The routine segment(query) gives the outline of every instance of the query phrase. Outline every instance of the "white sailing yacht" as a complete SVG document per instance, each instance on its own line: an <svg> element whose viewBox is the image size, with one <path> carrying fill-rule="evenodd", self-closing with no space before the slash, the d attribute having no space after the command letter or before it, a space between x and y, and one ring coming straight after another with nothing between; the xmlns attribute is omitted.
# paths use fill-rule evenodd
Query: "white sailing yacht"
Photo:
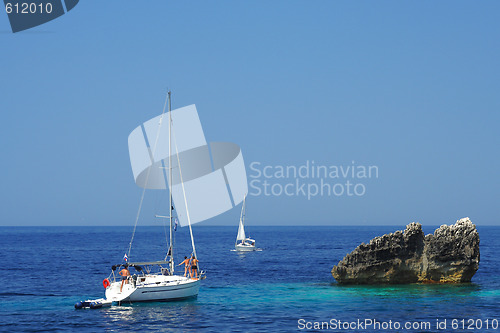
<svg viewBox="0 0 500 333"><path fill-rule="evenodd" d="M235 247L236 251L255 251L256 249L255 244L255 240L246 236L245 234L244 225L246 205L246 194L243 201L242 207L239 224L237 237L236 238Z"/></svg>
<svg viewBox="0 0 500 333"><path fill-rule="evenodd" d="M169 216L156 216L169 219L170 233L170 242L167 255L164 260L147 262L134 262L121 264L112 266L112 273L103 282L107 302L167 301L171 300L184 299L197 296L200 288L200 280L205 279L205 274L201 272L195 276L174 275L174 271L173 224L172 177L172 123L171 100L171 93L169 90L168 95L168 120L169 124L168 129L168 168L162 167L168 171L169 197ZM192 248L192 258L196 258L196 252L191 225L192 224L188 223L191 238ZM122 277L115 274L116 270L119 272L125 268L129 270L128 276ZM128 254L125 255L125 259L128 260L134 235L130 243ZM147 187L144 187L142 198L137 218L139 217L141 207L144 196L144 192ZM159 148L157 141L153 149L153 153ZM147 172L146 178L150 178L151 176L151 168ZM159 127L162 125L163 113L159 122ZM135 268L135 274L131 275L132 271L131 268ZM137 219L134 227L134 234L137 223ZM160 132L160 128L156 139L158 142L158 137ZM177 167L180 169L180 162ZM182 187L184 185L181 178Z"/></svg>
<svg viewBox="0 0 500 333"><path fill-rule="evenodd" d="M174 204L176 214L175 229L178 221L182 227L189 226L192 250L191 258L197 258L196 250L191 225L216 216L234 207L243 201L248 190L245 167L242 154L238 145L228 142L207 142L194 104L171 111L171 92L169 91L162 114L143 123L132 131L128 139L130 159L135 181L143 190L131 240L124 259L131 261L113 266L111 274L103 282L106 298L93 301L78 302L74 308L96 308L109 305L114 302L163 301L189 298L198 296L201 280L205 279L205 273L198 268L195 276L174 275L174 247L173 236L174 222L173 217ZM159 261L132 261L131 251L134 237L146 189L169 190L168 216L161 216L168 219L170 228L167 257ZM130 273L125 278L118 274L126 267ZM164 118L168 118L168 132L164 128ZM168 101L168 117L164 116Z"/></svg>

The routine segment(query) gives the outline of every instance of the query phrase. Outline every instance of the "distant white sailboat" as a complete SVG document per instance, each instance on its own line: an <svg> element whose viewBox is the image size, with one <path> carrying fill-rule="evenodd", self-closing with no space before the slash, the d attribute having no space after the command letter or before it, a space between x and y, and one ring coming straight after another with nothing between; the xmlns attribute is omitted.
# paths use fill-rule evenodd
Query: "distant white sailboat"
<svg viewBox="0 0 500 333"><path fill-rule="evenodd" d="M255 251L256 249L255 244L255 240L246 236L245 234L244 225L246 205L246 195L243 201L242 207L239 224L238 233L236 238L235 247L236 251Z"/></svg>

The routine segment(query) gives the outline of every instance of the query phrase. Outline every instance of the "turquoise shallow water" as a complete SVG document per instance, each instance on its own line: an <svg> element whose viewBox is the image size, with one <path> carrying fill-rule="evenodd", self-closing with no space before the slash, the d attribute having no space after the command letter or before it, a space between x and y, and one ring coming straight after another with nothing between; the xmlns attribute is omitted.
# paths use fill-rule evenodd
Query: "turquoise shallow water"
<svg viewBox="0 0 500 333"><path fill-rule="evenodd" d="M74 310L73 305L77 300L103 297L102 280L109 274L111 265L121 261L131 236L130 228L52 227L34 228L0 228L0 238L4 289L0 293L0 331L131 331L141 330L172 331L232 331L236 332L289 331L308 331L305 326L313 328L314 322L348 322L369 319L387 323L431 323L430 327L407 330L416 332L471 331L460 327L452 331L452 320L463 320L466 329L468 319L475 319L473 331L499 331L491 328L491 320L500 320L499 245L500 228L492 227L479 228L481 239L481 265L471 284L448 285L348 286L338 286L330 274L331 267L361 242L366 242L374 236L393 231L395 227L257 227L248 230L263 251L242 254L231 251L237 229L228 227L195 227L194 231L201 267L208 272L197 299L177 302L142 303L96 310ZM164 257L162 228L148 227L138 230L131 260L155 259ZM175 234L179 258L189 254L186 229L181 229ZM405 331L403 330L366 327L350 329L332 329L329 331ZM446 319L446 330L436 329L436 320L442 322ZM480 321L483 328L476 329ZM485 329L486 319L490 327Z"/></svg>

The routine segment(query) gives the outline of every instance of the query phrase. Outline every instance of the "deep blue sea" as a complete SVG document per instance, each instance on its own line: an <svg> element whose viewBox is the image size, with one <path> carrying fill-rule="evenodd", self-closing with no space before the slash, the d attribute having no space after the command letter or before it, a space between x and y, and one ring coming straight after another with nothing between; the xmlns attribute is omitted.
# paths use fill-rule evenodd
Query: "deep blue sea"
<svg viewBox="0 0 500 333"><path fill-rule="evenodd" d="M470 284L444 285L338 286L330 273L333 266L361 242L367 242L373 237L405 228L392 226L360 227L248 227L247 231L262 251L243 254L232 251L238 227L219 227L195 226L193 230L201 269L206 271L207 278L203 281L198 298L184 301L129 304L94 310L74 310L74 303L83 299L104 297L102 280L110 274L110 265L120 263L128 247L132 232L131 227L0 227L1 286L0 295L0 330L5 332L42 331L98 332L103 331L137 331L278 332L311 331L320 324L325 331L374 332L405 332L404 325L414 325L405 331L418 332L498 332L500 316L500 227L479 227L481 259L479 269ZM162 227L138 227L129 261L162 260L165 254L165 233ZM175 233L176 261L191 253L187 228L181 228ZM362 323L369 319L381 326L358 326L358 320ZM433 232L435 227L424 227L425 233ZM395 330L396 323L402 326Z"/></svg>

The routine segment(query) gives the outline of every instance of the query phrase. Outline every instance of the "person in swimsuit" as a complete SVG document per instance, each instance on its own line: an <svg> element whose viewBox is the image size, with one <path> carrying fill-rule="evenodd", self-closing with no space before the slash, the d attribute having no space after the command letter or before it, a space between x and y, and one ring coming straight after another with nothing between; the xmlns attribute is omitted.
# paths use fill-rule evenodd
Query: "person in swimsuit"
<svg viewBox="0 0 500 333"><path fill-rule="evenodd" d="M122 284L121 282L120 292L122 292L123 285L126 283L128 283L128 277L130 277L130 271L128 269L128 265L125 265L123 269L119 272L119 274L122 278Z"/></svg>
<svg viewBox="0 0 500 333"><path fill-rule="evenodd" d="M189 268L189 272L190 276L192 275L190 262L190 258L188 259L185 255L185 260L178 265L179 266L183 264L185 264L185 270L184 277L186 277L188 270Z"/></svg>
<svg viewBox="0 0 500 333"><path fill-rule="evenodd" d="M198 268L197 266L199 261L194 256L194 254L191 259L191 270L194 271L195 275L195 278L197 278L197 272ZM192 273L194 272L190 272L190 276L192 277Z"/></svg>

